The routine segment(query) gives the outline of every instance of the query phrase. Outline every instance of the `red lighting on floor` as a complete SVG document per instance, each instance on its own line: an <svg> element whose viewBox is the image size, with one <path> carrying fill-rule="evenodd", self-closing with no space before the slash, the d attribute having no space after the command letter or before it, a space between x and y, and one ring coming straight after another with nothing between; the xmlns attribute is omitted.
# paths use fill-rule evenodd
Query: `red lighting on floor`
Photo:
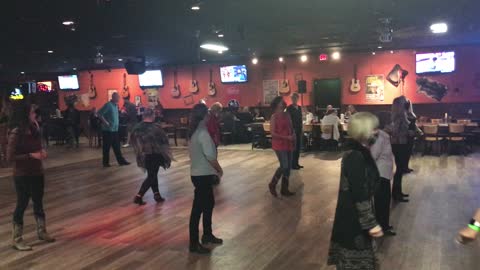
<svg viewBox="0 0 480 270"><path fill-rule="evenodd" d="M328 59L328 55L326 54L320 54L319 57L319 61L327 61Z"/></svg>

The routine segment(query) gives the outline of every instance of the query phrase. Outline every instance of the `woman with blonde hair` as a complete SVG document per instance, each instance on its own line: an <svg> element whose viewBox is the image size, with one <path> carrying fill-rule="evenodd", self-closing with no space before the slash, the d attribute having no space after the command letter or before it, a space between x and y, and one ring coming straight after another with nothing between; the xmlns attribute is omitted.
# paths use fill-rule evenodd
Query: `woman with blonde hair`
<svg viewBox="0 0 480 270"><path fill-rule="evenodd" d="M378 125L378 119L371 113L362 112L353 115L349 124L348 133L352 140L349 151L345 153L342 160L340 184L329 252L328 265L335 265L337 270L377 270L377 261L374 250L374 238L383 236L383 232L375 217L374 202L375 191L380 179L379 172L369 149L374 142L376 135L376 129Z"/></svg>
<svg viewBox="0 0 480 270"><path fill-rule="evenodd" d="M407 117L407 108L408 102L405 96L401 96L394 99L392 106L391 122L391 139L392 149L395 159L396 169L394 177L392 195L393 199L398 202L408 202L408 194L403 194L402 183L402 179L404 171L408 166L408 160L409 152L408 145L410 134L409 128L410 124Z"/></svg>

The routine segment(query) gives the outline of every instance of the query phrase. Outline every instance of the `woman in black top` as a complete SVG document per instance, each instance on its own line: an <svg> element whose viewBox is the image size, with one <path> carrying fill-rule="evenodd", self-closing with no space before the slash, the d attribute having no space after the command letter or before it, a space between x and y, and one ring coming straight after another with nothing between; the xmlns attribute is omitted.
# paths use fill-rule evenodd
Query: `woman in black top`
<svg viewBox="0 0 480 270"><path fill-rule="evenodd" d="M375 255L373 238L383 236L383 232L375 217L374 206L374 196L380 177L376 164L370 153L369 147L374 143L376 134L375 130L378 125L378 119L370 113L355 113L349 123L348 134L352 138L351 149L342 158L340 185L328 259L328 265L335 265L337 270L377 270L377 260Z"/></svg>

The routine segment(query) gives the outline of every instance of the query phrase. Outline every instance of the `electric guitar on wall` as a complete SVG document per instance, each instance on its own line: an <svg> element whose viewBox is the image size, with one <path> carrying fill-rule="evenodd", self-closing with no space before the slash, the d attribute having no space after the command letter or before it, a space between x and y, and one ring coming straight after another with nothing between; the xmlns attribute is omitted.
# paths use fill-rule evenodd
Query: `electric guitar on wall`
<svg viewBox="0 0 480 270"><path fill-rule="evenodd" d="M212 69L209 70L210 74L210 77L208 87L208 95L211 96L215 96L216 94L216 87L214 82L213 81L213 73Z"/></svg>
<svg viewBox="0 0 480 270"><path fill-rule="evenodd" d="M178 85L177 80L177 70L175 70L174 73L174 84L172 89L171 92L172 97L177 98L181 96L180 87L180 85Z"/></svg>
<svg viewBox="0 0 480 270"><path fill-rule="evenodd" d="M282 94L288 94L290 91L290 86L288 80L286 78L286 66L284 63L283 68L283 79L280 84L280 87L279 92Z"/></svg>
<svg viewBox="0 0 480 270"><path fill-rule="evenodd" d="M129 88L127 85L126 79L128 74L124 73L123 78L123 83L122 98L125 99L130 99L130 95Z"/></svg>
<svg viewBox="0 0 480 270"><path fill-rule="evenodd" d="M199 90L198 83L196 79L195 81L195 71L193 65L192 67L192 77L190 89L189 89L191 93L197 93Z"/></svg>
<svg viewBox="0 0 480 270"><path fill-rule="evenodd" d="M94 84L93 75L94 77L93 73L90 73L90 84L89 88L88 95L90 99L95 99L97 95L96 88Z"/></svg>
<svg viewBox="0 0 480 270"><path fill-rule="evenodd" d="M360 81L361 80L357 79L357 66L355 63L354 68L354 77L351 82L350 91L355 93L360 91L361 90Z"/></svg>

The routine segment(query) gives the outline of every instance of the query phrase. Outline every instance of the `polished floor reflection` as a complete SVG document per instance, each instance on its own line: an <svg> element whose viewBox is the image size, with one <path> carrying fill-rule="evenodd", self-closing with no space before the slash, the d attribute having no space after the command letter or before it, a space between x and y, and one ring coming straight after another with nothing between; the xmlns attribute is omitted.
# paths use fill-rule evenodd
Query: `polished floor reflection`
<svg viewBox="0 0 480 270"><path fill-rule="evenodd" d="M292 188L298 195L287 199L275 199L271 197L266 186L278 162L272 151L249 151L221 150L220 158L226 172L223 181L216 189L216 207L214 211L214 232L225 239L225 245L215 248L211 256L189 255L188 250L188 220L193 194L189 176L188 152L179 148L174 151L177 160L169 171L159 174L160 191L167 200L162 204L155 204L151 193L146 196L147 206L140 207L130 203L145 175L135 166L101 169L98 151L83 149L78 162L52 155L51 167L47 170L47 183L45 205L50 232L59 240L54 244L35 243L34 224L31 208L26 212L26 240L34 243L34 251L22 253L10 249L11 215L15 201L12 183L8 176L0 180L0 269L244 269L333 269L325 265L338 188L340 155L320 153L305 155L301 160L306 169L292 174ZM466 223L480 203L480 154L473 154L467 157L460 156L440 157L427 156L413 158L411 167L416 171L405 177L406 189L411 195L411 203L394 205L392 221L398 232L397 237L382 239L379 243L379 255L383 269L396 270L478 269L480 262L480 242L467 247L457 245L453 241L456 231ZM131 154L127 154L130 160L135 160Z"/></svg>

